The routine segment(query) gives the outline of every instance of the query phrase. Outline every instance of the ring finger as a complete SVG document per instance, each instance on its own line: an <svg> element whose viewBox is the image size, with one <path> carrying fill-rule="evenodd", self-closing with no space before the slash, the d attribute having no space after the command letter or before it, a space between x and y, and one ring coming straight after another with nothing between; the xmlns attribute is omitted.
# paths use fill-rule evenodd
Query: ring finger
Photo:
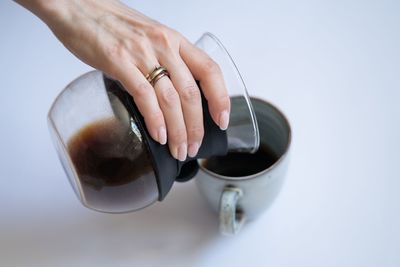
<svg viewBox="0 0 400 267"><path fill-rule="evenodd" d="M180 97L181 104L187 133L188 147L188 155L193 158L197 153L201 144L204 133L203 124L203 117L200 91L191 73L186 65L180 57L175 57L169 56L160 61L166 65L170 73L171 80L173 83Z"/></svg>
<svg viewBox="0 0 400 267"><path fill-rule="evenodd" d="M169 149L173 157L181 161L185 161L187 154L187 138L186 129L179 96L176 90L168 76L163 76L152 85L157 98L159 107L161 108L166 126L167 137ZM145 76L153 72L155 67L160 65L153 56L151 61L148 55L138 62L139 68Z"/></svg>

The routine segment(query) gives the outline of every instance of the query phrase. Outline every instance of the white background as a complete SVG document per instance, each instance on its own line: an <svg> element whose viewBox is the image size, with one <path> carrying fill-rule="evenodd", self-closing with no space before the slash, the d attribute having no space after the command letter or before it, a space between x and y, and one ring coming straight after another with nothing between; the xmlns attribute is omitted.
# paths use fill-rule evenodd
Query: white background
<svg viewBox="0 0 400 267"><path fill-rule="evenodd" d="M250 93L272 101L286 113L292 124L294 135L290 168L284 188L275 203L259 220L247 225L238 236L231 238L219 237L217 230L217 219L200 197L193 183L177 184L164 201L139 212L122 215L101 214L86 209L79 204L58 161L47 130L46 116L53 99L67 83L90 68L71 55L56 39L41 21L11 1L1 0L0 6L0 266L308 266L400 266L400 1L254 1L127 1L131 6L176 29L194 41L206 30L218 35L235 59L247 83Z"/></svg>

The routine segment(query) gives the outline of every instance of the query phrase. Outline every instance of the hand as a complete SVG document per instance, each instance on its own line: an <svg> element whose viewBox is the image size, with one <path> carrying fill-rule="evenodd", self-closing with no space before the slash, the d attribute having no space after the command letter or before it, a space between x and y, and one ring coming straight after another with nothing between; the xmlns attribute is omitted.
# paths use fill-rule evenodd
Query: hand
<svg viewBox="0 0 400 267"><path fill-rule="evenodd" d="M197 48L179 33L114 0L19 0L18 2L40 17L50 28L58 38L73 54L86 63L121 82L133 98L145 120L147 127L152 138L162 144L168 143L172 156L182 161L186 159L187 154L192 157L196 156L204 135L202 109L200 92L195 80L199 81L203 92L208 102L211 115L214 121L221 129L225 130L229 124L230 101L219 66L205 53ZM153 88L144 77L157 66L162 66L168 69L171 78L165 76L158 81Z"/></svg>

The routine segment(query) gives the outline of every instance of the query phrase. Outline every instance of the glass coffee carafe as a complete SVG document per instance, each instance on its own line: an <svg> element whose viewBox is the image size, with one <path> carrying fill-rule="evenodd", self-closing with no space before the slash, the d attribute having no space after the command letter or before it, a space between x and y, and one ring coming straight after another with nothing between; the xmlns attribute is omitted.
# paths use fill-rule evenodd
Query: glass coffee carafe
<svg viewBox="0 0 400 267"><path fill-rule="evenodd" d="M229 152L256 152L259 145L259 136L256 118L243 81L233 61L219 40L213 34L205 33L196 43L197 47L204 50L221 68L231 100L230 124L226 131L222 131L212 120L208 110L207 102L203 96L203 112L205 136L196 158L189 158L184 162L180 162L171 156L167 145L161 145L151 138L145 126L144 121L132 98L117 81L111 79L99 71L92 71L81 76L70 83L56 98L49 112L48 119L50 132L62 165L77 196L86 207L102 212L119 213L137 210L164 199L175 181L187 181L195 175L198 169L197 158L205 158L215 155L223 155Z"/></svg>

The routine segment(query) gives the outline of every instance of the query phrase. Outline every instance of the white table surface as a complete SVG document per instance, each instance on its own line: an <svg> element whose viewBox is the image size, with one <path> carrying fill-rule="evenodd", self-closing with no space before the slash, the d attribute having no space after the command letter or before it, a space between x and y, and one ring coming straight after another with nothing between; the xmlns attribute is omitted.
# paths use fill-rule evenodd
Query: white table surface
<svg viewBox="0 0 400 267"><path fill-rule="evenodd" d="M220 37L236 60L251 94L270 100L281 108L291 120L294 134L290 167L283 190L271 208L258 220L247 225L238 236L232 238L220 237L217 232L217 219L202 200L193 182L176 185L164 201L137 213L114 215L97 213L81 207L69 185L53 148L46 125L46 114L54 98L67 83L90 68L71 55L53 36L43 23L11 1L2 0L0 4L0 215L0 266L261 266L400 266L400 1L232 1L127 1L131 6L180 31L193 41L204 31L211 31Z"/></svg>

